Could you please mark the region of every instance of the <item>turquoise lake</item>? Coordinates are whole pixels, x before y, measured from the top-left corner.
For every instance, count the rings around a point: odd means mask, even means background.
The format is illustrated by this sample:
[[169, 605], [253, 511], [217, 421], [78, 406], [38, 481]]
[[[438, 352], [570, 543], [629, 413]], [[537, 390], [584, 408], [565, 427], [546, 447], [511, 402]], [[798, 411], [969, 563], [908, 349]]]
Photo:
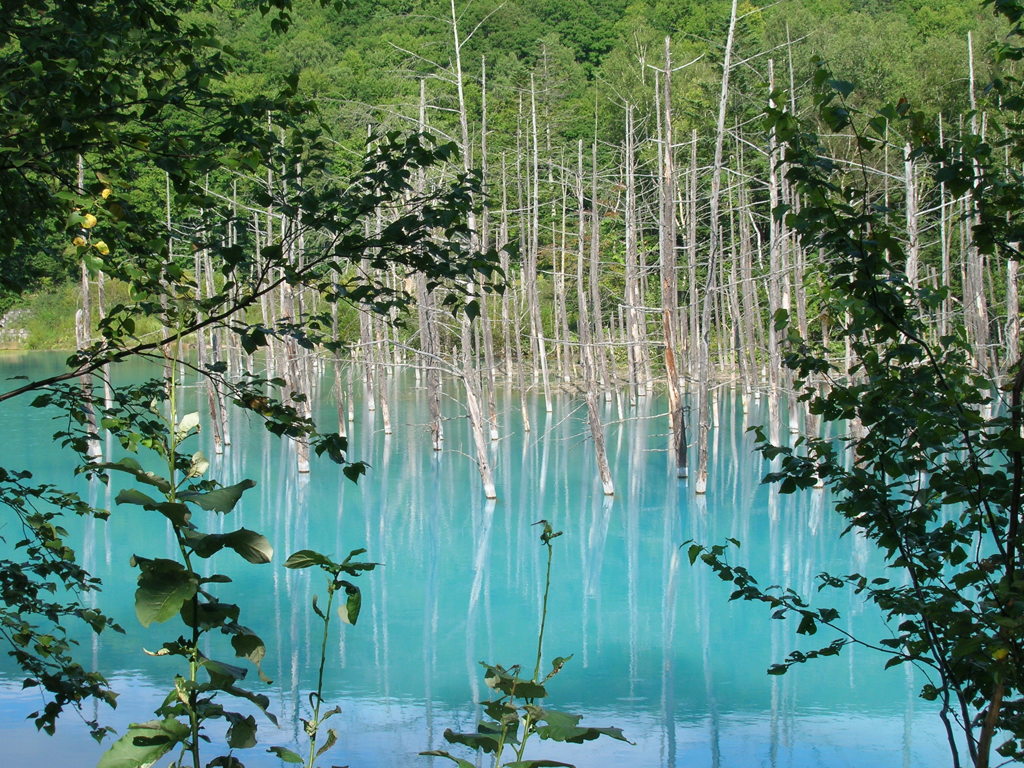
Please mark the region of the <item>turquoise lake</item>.
[[[311, 595], [325, 586], [317, 573], [282, 568], [288, 553], [309, 547], [339, 557], [358, 547], [383, 566], [362, 578], [363, 612], [356, 627], [333, 624], [325, 699], [344, 711], [331, 721], [341, 738], [320, 764], [369, 768], [448, 766], [448, 760], [417, 756], [424, 749], [447, 749], [473, 761], [475, 756], [443, 741], [443, 730], [473, 731], [479, 712], [475, 703], [488, 696], [479, 661], [533, 668], [545, 561], [534, 522], [544, 517], [558, 529], [544, 659], [574, 655], [550, 685], [546, 707], [584, 715], [583, 725], [618, 726], [635, 745], [603, 739], [576, 746], [536, 742], [526, 756], [566, 761], [578, 766], [836, 768], [907, 768], [949, 764], [944, 737], [933, 710], [916, 695], [921, 682], [907, 666], [883, 672], [884, 657], [858, 647], [771, 678], [765, 670], [797, 647], [821, 647], [834, 637], [825, 630], [807, 641], [759, 606], [727, 601], [731, 589], [703, 566], [691, 567], [680, 545], [690, 539], [712, 544], [733, 536], [744, 543], [734, 558], [765, 584], [785, 583], [813, 597], [818, 572], [852, 573], [878, 569], [877, 557], [860, 538], [845, 536], [824, 490], [781, 497], [759, 482], [766, 469], [744, 428], [767, 420], [763, 401], [743, 414], [738, 396], [721, 393], [706, 497], [696, 496], [669, 464], [663, 401], [648, 397], [621, 416], [614, 402], [602, 406], [616, 496], [602, 496], [581, 400], [561, 394], [548, 415], [540, 398], [529, 400], [532, 430], [521, 430], [518, 394], [500, 390], [501, 438], [490, 447], [499, 499], [485, 503], [456, 386], [446, 402], [446, 450], [437, 456], [430, 447], [425, 393], [405, 371], [388, 380], [394, 433], [384, 436], [379, 413], [366, 410], [361, 383], [355, 385], [349, 454], [372, 465], [356, 486], [328, 461], [315, 460], [309, 476], [296, 474], [293, 448], [237, 413], [232, 418], [233, 446], [216, 457], [204, 433], [196, 444], [212, 459], [211, 475], [226, 484], [252, 477], [257, 483], [232, 514], [199, 526], [229, 531], [243, 526], [265, 533], [275, 548], [274, 563], [255, 567], [224, 550], [207, 565], [234, 578], [217, 595], [242, 605], [241, 620], [267, 642], [269, 686], [251, 677], [249, 687], [268, 694], [283, 727], [260, 721], [260, 745], [237, 755], [248, 767], [281, 765], [265, 746], [301, 747], [299, 718], [308, 715], [307, 692], [315, 686], [320, 624], [310, 610]], [[151, 718], [179, 666], [143, 653], [180, 634], [176, 621], [141, 629], [133, 612], [136, 573], [128, 558], [175, 556], [164, 518], [136, 507], [112, 507], [119, 486], [71, 480], [72, 458], [49, 438], [60, 425], [22, 399], [4, 404], [0, 464], [33, 471], [37, 480], [71, 485], [92, 502], [113, 509], [110, 521], [68, 521], [81, 559], [105, 584], [98, 603], [127, 629], [127, 635], [82, 636], [81, 658], [105, 674], [120, 694], [118, 709], [99, 708], [101, 722], [117, 727]], [[103, 750], [70, 713], [52, 738], [37, 733], [26, 715], [41, 704], [5, 655], [0, 662], [0, 728], [5, 766], [92, 766]], [[849, 593], [831, 593], [845, 629], [874, 638], [886, 632], [876, 613]], [[62, 355], [0, 357], [0, 377], [52, 373]], [[186, 390], [186, 410], [199, 410], [196, 390]], [[14, 537], [17, 527], [7, 515], [0, 535]], [[231, 651], [217, 646], [209, 654], [231, 662]], [[331, 424], [333, 405], [323, 404], [324, 424]]]

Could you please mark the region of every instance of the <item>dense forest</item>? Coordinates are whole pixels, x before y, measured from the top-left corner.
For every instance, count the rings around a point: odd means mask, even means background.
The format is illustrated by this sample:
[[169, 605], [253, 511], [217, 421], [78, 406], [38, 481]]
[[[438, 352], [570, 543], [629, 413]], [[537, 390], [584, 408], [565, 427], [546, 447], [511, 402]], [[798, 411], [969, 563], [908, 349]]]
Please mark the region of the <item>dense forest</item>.
[[[441, 174], [478, 173], [483, 193], [474, 198], [472, 249], [499, 251], [503, 278], [475, 287], [480, 322], [470, 330], [438, 313], [436, 291], [417, 290], [418, 313], [397, 333], [380, 318], [333, 307], [332, 332], [358, 356], [437, 365], [463, 377], [493, 438], [498, 432], [493, 394], [497, 376], [541, 388], [549, 402], [552, 388], [567, 385], [634, 401], [664, 379], [679, 441], [685, 440], [682, 391], [695, 387], [698, 448], [704, 444], [715, 383], [739, 382], [748, 393], [770, 392], [772, 404], [789, 385], [781, 377], [779, 336], [772, 326], [780, 311], [792, 314], [802, 337], [815, 336], [828, 348], [835, 319], [820, 304], [823, 276], [814, 258], [772, 209], [801, 207], [787, 179], [778, 137], [763, 124], [766, 108], [780, 107], [814, 125], [813, 73], [826, 70], [846, 84], [845, 108], [866, 113], [897, 100], [926, 117], [944, 138], [986, 131], [983, 86], [994, 75], [989, 50], [1006, 26], [983, 8], [959, 2], [816, 2], [789, 0], [760, 7], [749, 3], [454, 3], [294, 4], [285, 33], [281, 19], [244, 4], [219, 6], [201, 20], [216, 27], [231, 58], [223, 84], [237, 100], [285, 90], [314, 107], [291, 135], [326, 130], [334, 173], [341, 177], [357, 169], [367, 135], [419, 130], [453, 143], [459, 154]], [[991, 372], [1004, 371], [1019, 336], [1015, 278], [970, 249], [964, 197], [935, 180], [896, 133], [868, 151], [849, 133], [830, 136], [821, 124], [824, 147], [901, 221], [911, 285], [949, 286], [950, 296], [934, 311], [934, 332], [941, 337], [961, 315], [980, 362]], [[286, 170], [207, 169], [204, 186], [210, 197], [203, 209], [176, 205], [158, 163], [121, 178], [117, 196], [168, 227], [170, 252], [196, 251], [195, 274], [219, 271], [200, 244], [214, 237], [257, 250], [280, 234], [297, 261], [322, 238], [268, 200], [302, 181], [300, 156]], [[93, 250], [70, 245], [52, 230], [37, 238], [15, 233], [2, 270], [7, 294], [83, 271], [82, 318], [97, 318], [109, 288], [87, 287]], [[265, 327], [323, 307], [300, 294], [261, 304]], [[375, 282], [399, 290], [410, 276], [366, 262]], [[697, 487], [702, 487], [707, 452], [700, 448]], [[80, 346], [95, 334], [85, 326], [77, 331]], [[438, 411], [433, 431], [437, 448], [442, 426]], [[680, 473], [686, 473], [687, 452], [679, 449]], [[796, 431], [798, 408], [788, 413]]]
[[[728, 2], [476, 2], [457, 5], [454, 30], [451, 7], [445, 2], [349, 2], [328, 6], [304, 0], [294, 5], [287, 33], [275, 33], [271, 17], [260, 14], [253, 3], [219, 4], [214, 22], [233, 55], [228, 83], [240, 95], [269, 93], [295, 78], [299, 91], [315, 101], [320, 119], [338, 143], [338, 163], [356, 160], [368, 128], [417, 128], [422, 84], [428, 129], [450, 138], [458, 138], [458, 89], [453, 78], [455, 33], [462, 35], [458, 43], [472, 165], [479, 166], [488, 158], [496, 176], [502, 155], [509, 159], [525, 146], [531, 77], [545, 153], [545, 167], [575, 155], [579, 139], [588, 148], [597, 140], [601, 175], [613, 178], [624, 148], [626, 103], [634, 107], [637, 155], [650, 166], [656, 138], [654, 84], [657, 68], [663, 65], [665, 36], [671, 37], [674, 66], [698, 59], [674, 75], [672, 86], [674, 125], [680, 150], [696, 129], [699, 159], [710, 157], [730, 8]], [[791, 91], [798, 107], [807, 111], [801, 95], [819, 57], [839, 76], [857, 85], [854, 104], [867, 109], [905, 97], [914, 107], [955, 123], [971, 104], [968, 35], [972, 35], [976, 82], [986, 83], [991, 68], [988, 46], [1005, 26], [979, 5], [951, 0], [872, 2], [786, 0], [762, 5], [739, 2], [728, 126], [749, 125], [767, 96], [769, 59], [775, 62], [777, 84]], [[34, 244], [3, 253], [3, 301], [7, 306], [19, 292], [72, 277], [76, 265], [61, 243]], [[161, 206], [162, 180], [149, 180], [150, 205]], [[763, 136], [749, 161], [756, 163], [767, 147]], [[485, 89], [487, 114], [486, 130], [481, 116]], [[491, 198], [498, 199], [496, 177], [491, 186]], [[740, 148], [725, 147], [727, 159]]]

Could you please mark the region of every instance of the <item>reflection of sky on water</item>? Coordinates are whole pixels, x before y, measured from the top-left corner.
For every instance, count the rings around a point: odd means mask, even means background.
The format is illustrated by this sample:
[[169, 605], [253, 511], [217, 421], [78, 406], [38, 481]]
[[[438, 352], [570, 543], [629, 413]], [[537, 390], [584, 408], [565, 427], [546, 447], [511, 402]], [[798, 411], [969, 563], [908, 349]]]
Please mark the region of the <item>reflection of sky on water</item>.
[[[326, 697], [345, 711], [332, 722], [342, 736], [328, 764], [360, 766], [416, 766], [432, 764], [417, 751], [444, 747], [443, 729], [472, 730], [478, 713], [473, 703], [487, 695], [478, 661], [533, 666], [545, 560], [533, 522], [545, 517], [566, 534], [557, 540], [545, 660], [572, 653], [574, 658], [551, 684], [551, 708], [582, 713], [586, 724], [621, 726], [637, 747], [602, 739], [579, 746], [540, 744], [532, 754], [589, 766], [811, 767], [932, 765], [945, 761], [939, 728], [904, 670], [881, 672], [882, 658], [855, 649], [773, 679], [763, 671], [797, 645], [789, 628], [756, 606], [728, 602], [729, 589], [705, 568], [691, 568], [679, 544], [688, 539], [712, 543], [734, 536], [744, 543], [735, 558], [766, 583], [786, 583], [813, 595], [816, 574], [828, 567], [843, 574], [870, 568], [870, 551], [855, 537], [841, 539], [822, 492], [779, 498], [757, 483], [765, 467], [751, 454], [744, 426], [764, 418], [757, 404], [745, 421], [738, 402], [723, 396], [712, 442], [712, 473], [707, 498], [695, 497], [668, 466], [664, 418], [655, 418], [660, 404], [645, 401], [622, 423], [614, 402], [603, 406], [616, 497], [603, 498], [578, 403], [563, 395], [549, 418], [536, 403], [525, 439], [518, 429], [518, 397], [499, 392], [504, 438], [493, 447], [498, 503], [484, 503], [459, 408], [448, 400], [445, 454], [430, 451], [425, 398], [406, 375], [392, 384], [393, 435], [386, 439], [357, 401], [351, 453], [373, 466], [357, 487], [324, 462], [307, 479], [295, 476], [291, 448], [241, 419], [233, 427], [237, 445], [213, 461], [213, 475], [227, 484], [249, 476], [258, 482], [234, 514], [209, 521], [214, 529], [254, 528], [268, 535], [276, 550], [275, 565], [253, 567], [224, 552], [207, 565], [236, 579], [217, 594], [242, 606], [241, 621], [261, 634], [268, 645], [267, 674], [276, 681], [267, 691], [285, 729], [261, 724], [262, 743], [294, 745], [308, 690], [315, 684], [318, 623], [309, 610], [310, 591], [324, 589], [317, 573], [280, 568], [288, 552], [307, 547], [340, 556], [359, 546], [384, 567], [363, 578], [364, 608], [357, 628], [333, 627]], [[108, 523], [75, 523], [86, 562], [106, 583], [100, 603], [128, 628], [128, 636], [83, 637], [84, 647], [122, 694], [117, 711], [100, 713], [112, 725], [149, 718], [175, 670], [172, 663], [142, 654], [180, 631], [172, 624], [141, 630], [131, 610], [136, 573], [127, 566], [128, 555], [171, 556], [172, 542], [158, 518], [137, 508], [121, 507]], [[91, 765], [100, 750], [70, 718], [52, 739], [37, 735], [23, 717], [38, 703], [35, 693], [20, 691], [7, 659], [0, 662], [0, 731], [15, 751], [8, 765]], [[5, 410], [5, 422], [24, 424], [0, 449], [5, 465], [33, 467], [41, 480], [66, 482], [66, 459], [38, 435], [54, 430], [43, 415], [15, 407]], [[879, 620], [847, 594], [836, 593], [846, 627], [871, 632]], [[243, 758], [249, 767], [278, 764], [258, 748]], [[117, 488], [82, 488], [93, 500], [107, 504]], [[230, 661], [216, 636], [208, 652]], [[52, 364], [40, 355], [25, 365]], [[323, 423], [334, 417], [327, 403]]]

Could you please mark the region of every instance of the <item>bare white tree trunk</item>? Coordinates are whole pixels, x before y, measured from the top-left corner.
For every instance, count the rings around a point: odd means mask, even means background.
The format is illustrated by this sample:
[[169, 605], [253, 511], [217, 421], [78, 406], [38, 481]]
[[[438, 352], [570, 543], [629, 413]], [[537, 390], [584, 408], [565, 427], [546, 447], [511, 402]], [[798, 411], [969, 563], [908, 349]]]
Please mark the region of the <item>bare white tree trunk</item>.
[[710, 232], [708, 252], [707, 278], [701, 314], [701, 326], [698, 341], [698, 466], [694, 491], [699, 494], [705, 493], [707, 488], [708, 444], [709, 432], [711, 427], [709, 403], [710, 385], [710, 366], [709, 351], [711, 312], [717, 288], [716, 281], [721, 248], [721, 227], [720, 216], [722, 164], [731, 65], [737, 18], [737, 0], [732, 0], [729, 24], [724, 54], [723, 69], [716, 127], [716, 135], [709, 200]]
[[677, 341], [678, 283], [676, 268], [676, 185], [671, 98], [672, 64], [670, 38], [666, 36], [664, 43], [664, 69], [661, 74], [661, 112], [660, 129], [659, 239], [662, 321], [670, 432], [670, 453], [674, 456], [678, 478], [685, 478], [688, 474], [688, 459], [685, 438], [684, 412], [679, 391], [679, 380], [676, 362]]

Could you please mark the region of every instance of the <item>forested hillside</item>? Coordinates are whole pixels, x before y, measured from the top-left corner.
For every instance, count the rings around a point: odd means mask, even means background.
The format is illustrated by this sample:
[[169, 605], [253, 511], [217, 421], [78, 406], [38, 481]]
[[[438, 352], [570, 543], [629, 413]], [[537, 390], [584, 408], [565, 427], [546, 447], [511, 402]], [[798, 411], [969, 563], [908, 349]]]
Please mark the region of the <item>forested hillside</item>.
[[[858, 189], [895, 230], [909, 285], [944, 292], [928, 316], [936, 338], [962, 326], [982, 370], [1003, 376], [1020, 340], [1015, 263], [990, 262], [975, 244], [972, 202], [920, 149], [911, 151], [908, 131], [934, 133], [924, 145], [976, 147], [999, 108], [999, 97], [983, 88], [995, 75], [991, 47], [1006, 31], [1005, 22], [982, 6], [950, 0], [875, 2], [785, 0], [760, 7], [749, 2], [456, 2], [444, 1], [325, 4], [302, 0], [290, 8], [290, 25], [248, 3], [221, 4], [194, 19], [213, 26], [227, 47], [209, 58], [242, 111], [265, 109], [265, 125], [281, 145], [270, 167], [242, 156], [218, 164], [215, 138], [194, 109], [173, 111], [164, 124], [170, 135], [203, 136], [213, 142], [189, 179], [167, 176], [165, 160], [151, 163], [151, 144], [119, 148], [146, 161], [124, 164], [105, 212], [124, 229], [124, 216], [149, 222], [153, 257], [183, 262], [168, 279], [195, 279], [197, 295], [217, 291], [221, 267], [210, 244], [260, 259], [265, 248], [300, 267], [329, 242], [330, 215], [314, 193], [331, 179], [306, 180], [307, 157], [329, 163], [334, 181], [359, 171], [366, 139], [424, 131], [454, 148], [446, 168], [411, 176], [412, 188], [425, 193], [466, 173], [482, 182], [468, 224], [474, 234], [450, 253], [494, 252], [504, 278], [460, 285], [480, 321], [470, 327], [447, 314], [453, 283], [433, 285], [384, 258], [366, 258], [338, 278], [343, 297], [367, 296], [360, 283], [412, 299], [415, 309], [396, 331], [384, 315], [360, 312], [301, 290], [261, 299], [260, 322], [284, 339], [295, 325], [314, 317], [360, 361], [415, 363], [431, 369], [435, 448], [440, 445], [439, 371], [464, 379], [471, 419], [479, 433], [478, 459], [489, 490], [483, 433], [499, 434], [493, 394], [498, 377], [542, 390], [547, 403], [559, 385], [633, 402], [664, 382], [679, 441], [683, 441], [681, 392], [694, 388], [700, 491], [713, 386], [732, 381], [749, 394], [768, 391], [773, 410], [793, 384], [782, 371], [782, 323], [790, 316], [798, 333], [851, 364], [850, 344], [840, 344], [843, 320], [827, 297], [826, 269], [798, 231], [803, 197], [782, 146], [802, 130], [815, 131], [837, 188]], [[69, 243], [59, 221], [40, 218], [24, 233], [14, 230], [2, 272], [8, 293], [80, 274], [79, 347], [96, 337], [92, 326], [112, 300], [99, 264], [107, 258], [102, 226]], [[384, 220], [397, 211], [382, 207], [363, 235], [396, 234]], [[264, 95], [286, 93], [296, 113], [279, 116]], [[291, 371], [292, 386], [303, 392], [316, 377]], [[178, 197], [182, 183], [202, 190], [201, 199]], [[592, 408], [592, 432], [600, 447], [600, 425]], [[799, 411], [794, 401], [788, 416], [795, 430]], [[214, 357], [225, 341], [210, 339]]]
[[[728, 0], [669, 0], [627, 3], [620, 0], [479, 0], [456, 5], [474, 164], [480, 164], [481, 79], [487, 76], [489, 153], [514, 152], [523, 132], [526, 94], [533, 76], [547, 146], [572, 153], [577, 139], [598, 140], [601, 163], [609, 165], [624, 136], [623, 103], [634, 104], [638, 123], [651, 122], [654, 68], [661, 61], [664, 36], [672, 37], [674, 62], [702, 59], [676, 74], [672, 88], [678, 131], [699, 130], [698, 141], [707, 144], [712, 129], [730, 8]], [[239, 94], [268, 93], [297, 76], [299, 90], [313, 99], [343, 148], [359, 147], [369, 127], [416, 129], [420, 83], [424, 83], [429, 129], [456, 137], [457, 94], [451, 79], [454, 40], [450, 4], [444, 0], [350, 0], [325, 7], [315, 0], [295, 3], [291, 29], [282, 36], [272, 31], [271, 16], [263, 17], [252, 2], [222, 3], [219, 30], [235, 51], [230, 81]], [[858, 85], [857, 103], [871, 106], [905, 97], [916, 107], [954, 122], [969, 106], [967, 35], [973, 32], [978, 82], [985, 82], [988, 71], [987, 46], [1003, 27], [979, 4], [947, 0], [783, 0], [777, 3], [739, 3], [738, 65], [730, 96], [733, 123], [755, 117], [766, 93], [767, 59], [775, 58], [782, 86], [792, 82], [798, 94], [810, 75], [815, 57], [822, 57], [836, 74]], [[71, 278], [78, 264], [57, 236], [0, 254], [0, 306], [7, 306], [22, 292]], [[356, 156], [339, 148], [339, 161]], [[151, 196], [158, 195], [160, 183], [155, 179]]]

